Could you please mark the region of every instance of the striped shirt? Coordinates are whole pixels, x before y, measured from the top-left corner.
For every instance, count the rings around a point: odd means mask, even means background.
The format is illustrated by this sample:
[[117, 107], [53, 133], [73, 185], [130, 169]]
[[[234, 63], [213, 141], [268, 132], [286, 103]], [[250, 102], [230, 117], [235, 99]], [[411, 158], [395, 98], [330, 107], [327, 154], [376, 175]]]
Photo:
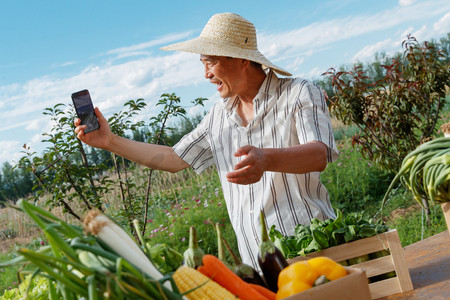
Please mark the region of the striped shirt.
[[251, 145], [261, 148], [284, 148], [317, 140], [328, 146], [327, 157], [329, 162], [336, 160], [338, 155], [325, 99], [319, 87], [309, 81], [297, 78], [278, 78], [273, 71], [269, 71], [258, 93], [253, 101], [254, 118], [246, 127], [242, 126], [242, 122], [236, 111], [238, 100], [231, 98], [227, 98], [215, 104], [195, 130], [185, 136], [173, 147], [176, 153], [199, 174], [214, 163], [219, 174], [230, 219], [236, 234], [240, 254], [243, 262], [259, 269], [257, 257], [260, 241], [261, 243], [260, 210], [264, 211], [268, 228], [273, 225], [284, 235], [293, 235], [296, 224], [310, 224], [311, 218], [326, 219], [335, 217], [326, 188], [320, 183], [320, 173], [293, 174], [265, 171], [259, 182], [248, 185], [230, 184], [225, 177], [227, 173], [233, 171], [235, 165], [242, 159], [233, 155], [240, 146]]

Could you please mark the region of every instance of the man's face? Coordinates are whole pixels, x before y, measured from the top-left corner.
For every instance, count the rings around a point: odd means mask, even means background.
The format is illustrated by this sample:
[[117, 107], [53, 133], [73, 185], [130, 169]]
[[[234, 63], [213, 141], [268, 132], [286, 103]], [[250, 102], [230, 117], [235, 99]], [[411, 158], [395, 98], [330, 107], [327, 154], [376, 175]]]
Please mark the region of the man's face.
[[212, 83], [217, 85], [217, 90], [222, 98], [228, 98], [236, 94], [238, 94], [242, 84], [242, 81], [240, 80], [243, 69], [243, 59], [232, 58], [220, 56], [215, 56], [201, 55], [200, 59], [204, 65], [205, 69], [205, 78], [209, 80]]

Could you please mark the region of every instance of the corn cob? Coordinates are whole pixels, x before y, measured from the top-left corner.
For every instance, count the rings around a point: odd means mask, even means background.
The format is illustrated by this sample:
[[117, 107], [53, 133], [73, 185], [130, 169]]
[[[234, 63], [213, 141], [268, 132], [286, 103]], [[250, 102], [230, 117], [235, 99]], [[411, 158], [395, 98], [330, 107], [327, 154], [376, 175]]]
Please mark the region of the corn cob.
[[224, 299], [238, 299], [233, 294], [209, 278], [198, 271], [190, 267], [186, 266], [180, 266], [172, 276], [175, 282], [181, 293], [189, 292], [184, 296], [190, 299], [215, 300]]

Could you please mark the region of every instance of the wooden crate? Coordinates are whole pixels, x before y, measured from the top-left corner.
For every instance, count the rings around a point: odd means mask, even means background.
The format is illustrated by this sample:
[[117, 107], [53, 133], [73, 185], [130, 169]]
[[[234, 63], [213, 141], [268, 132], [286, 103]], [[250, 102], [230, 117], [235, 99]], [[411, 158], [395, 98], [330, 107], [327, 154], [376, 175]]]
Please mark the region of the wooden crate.
[[441, 207], [443, 211], [443, 212], [446, 222], [449, 233], [450, 233], [450, 202], [446, 202], [442, 204], [441, 203]]
[[326, 256], [336, 261], [341, 261], [376, 252], [382, 250], [390, 250], [390, 255], [374, 259], [353, 265], [352, 267], [365, 269], [367, 277], [368, 278], [394, 271], [397, 275], [394, 277], [375, 282], [369, 284], [370, 293], [372, 298], [375, 299], [401, 292], [411, 291], [413, 287], [408, 268], [403, 253], [403, 249], [398, 234], [397, 230], [393, 229], [381, 234], [371, 237], [359, 240], [333, 247], [309, 254], [305, 257], [301, 256], [287, 260], [290, 264], [299, 260], [303, 260], [319, 256]]

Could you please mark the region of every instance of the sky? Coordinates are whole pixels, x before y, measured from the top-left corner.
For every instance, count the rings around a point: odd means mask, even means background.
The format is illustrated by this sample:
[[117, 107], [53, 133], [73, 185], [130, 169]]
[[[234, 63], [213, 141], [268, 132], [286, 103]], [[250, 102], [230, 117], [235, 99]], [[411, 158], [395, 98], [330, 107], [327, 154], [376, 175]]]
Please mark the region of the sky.
[[[184, 106], [197, 97], [208, 98], [206, 109], [219, 100], [215, 87], [204, 78], [203, 67], [196, 54], [159, 50], [163, 46], [197, 37], [211, 16], [216, 13], [230, 12], [239, 14], [254, 24], [257, 30], [258, 48], [271, 62], [289, 71], [296, 77], [317, 79], [330, 68], [371, 60], [378, 51], [391, 54], [401, 51], [401, 43], [410, 33], [420, 41], [438, 40], [450, 31], [450, 0], [388, 0], [366, 1], [349, 0], [305, 1], [301, 0], [267, 1], [171, 1], [131, 0], [127, 1], [109, 0], [43, 0], [39, 1], [0, 0], [0, 121], [0, 164], [8, 162], [14, 165], [21, 157], [22, 146], [26, 144], [39, 154], [49, 145], [42, 142], [42, 134], [49, 131], [52, 125], [50, 118], [42, 114], [45, 108], [61, 103], [71, 105], [71, 93], [84, 89], [90, 91], [94, 103], [107, 118], [119, 111], [127, 100], [143, 98], [148, 106], [137, 118], [146, 120], [160, 111], [155, 105], [163, 93], [174, 93], [182, 99]], [[198, 109], [190, 108], [189, 114], [199, 113]]]

